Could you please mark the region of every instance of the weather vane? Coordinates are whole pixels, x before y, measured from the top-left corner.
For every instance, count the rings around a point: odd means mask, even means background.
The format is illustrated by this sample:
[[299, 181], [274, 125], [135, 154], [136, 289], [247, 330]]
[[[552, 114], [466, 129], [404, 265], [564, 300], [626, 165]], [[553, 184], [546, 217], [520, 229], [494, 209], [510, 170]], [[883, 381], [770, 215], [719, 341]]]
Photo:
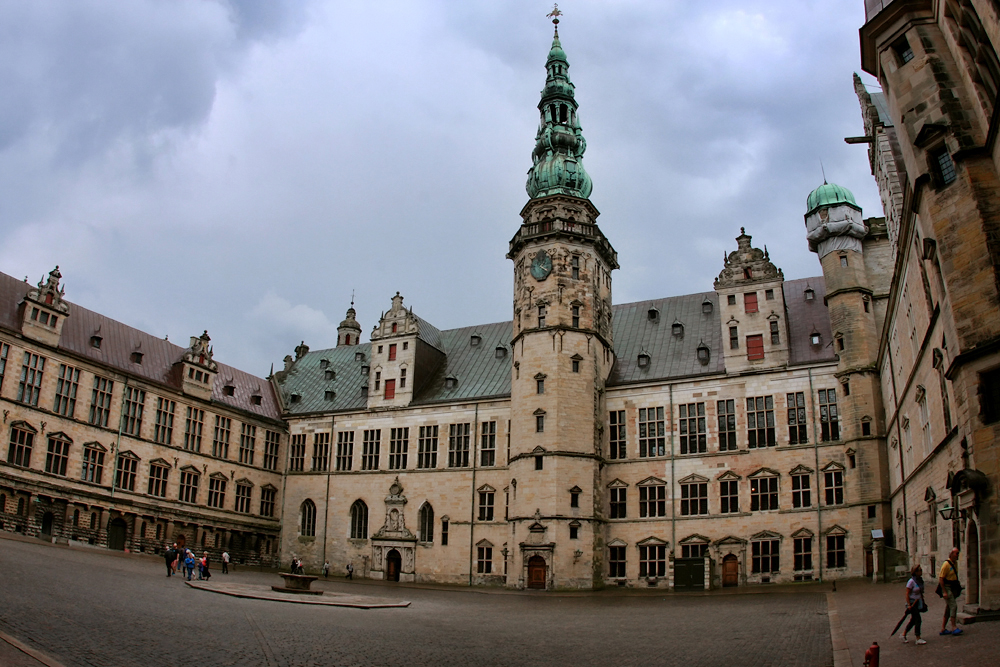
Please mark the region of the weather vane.
[[554, 4], [553, 10], [545, 16], [552, 19], [553, 24], [558, 25], [559, 21], [558, 17], [564, 14], [558, 9], [558, 4]]

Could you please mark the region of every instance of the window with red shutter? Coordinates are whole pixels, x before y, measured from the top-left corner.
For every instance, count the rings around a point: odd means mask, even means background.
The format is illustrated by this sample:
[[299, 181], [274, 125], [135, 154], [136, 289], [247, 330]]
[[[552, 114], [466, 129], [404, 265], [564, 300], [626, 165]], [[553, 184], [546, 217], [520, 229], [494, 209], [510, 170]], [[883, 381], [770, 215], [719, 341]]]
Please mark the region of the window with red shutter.
[[764, 358], [764, 351], [763, 336], [759, 334], [755, 335], [747, 336], [746, 340], [747, 356], [748, 360], [756, 360]]
[[395, 379], [391, 380], [385, 380], [385, 387], [384, 398], [388, 400], [394, 398], [395, 390]]
[[753, 292], [744, 294], [745, 308], [745, 313], [754, 313], [758, 312], [757, 292]]
[[396, 354], [397, 348], [396, 344], [389, 344], [388, 359], [390, 361], [396, 360]]

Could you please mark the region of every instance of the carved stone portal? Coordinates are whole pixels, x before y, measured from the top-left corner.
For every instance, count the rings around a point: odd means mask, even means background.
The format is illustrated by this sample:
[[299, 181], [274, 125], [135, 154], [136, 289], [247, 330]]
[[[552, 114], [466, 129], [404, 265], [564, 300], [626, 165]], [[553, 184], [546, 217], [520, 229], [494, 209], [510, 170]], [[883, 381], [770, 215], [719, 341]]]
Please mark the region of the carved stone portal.
[[409, 582], [415, 581], [415, 556], [416, 536], [406, 528], [404, 511], [407, 500], [403, 493], [403, 488], [397, 477], [390, 487], [389, 492], [384, 501], [386, 507], [384, 524], [372, 537], [372, 560], [373, 566], [369, 576], [374, 579], [388, 579]]

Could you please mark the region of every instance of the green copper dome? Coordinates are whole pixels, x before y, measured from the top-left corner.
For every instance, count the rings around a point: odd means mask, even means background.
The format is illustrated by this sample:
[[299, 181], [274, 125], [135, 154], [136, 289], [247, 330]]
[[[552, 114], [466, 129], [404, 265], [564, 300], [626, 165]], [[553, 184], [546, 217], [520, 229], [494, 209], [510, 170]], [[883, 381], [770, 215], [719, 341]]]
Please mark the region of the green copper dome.
[[532, 199], [557, 194], [564, 194], [588, 199], [592, 189], [592, 182], [581, 161], [587, 146], [579, 122], [575, 97], [575, 88], [568, 76], [569, 65], [556, 31], [546, 64], [547, 76], [538, 107], [541, 114], [539, 128], [533, 153], [533, 167], [529, 170], [526, 191]]
[[807, 198], [807, 214], [821, 206], [829, 206], [847, 203], [857, 208], [858, 206], [852, 193], [847, 189], [839, 185], [823, 182], [825, 183], [812, 191]]

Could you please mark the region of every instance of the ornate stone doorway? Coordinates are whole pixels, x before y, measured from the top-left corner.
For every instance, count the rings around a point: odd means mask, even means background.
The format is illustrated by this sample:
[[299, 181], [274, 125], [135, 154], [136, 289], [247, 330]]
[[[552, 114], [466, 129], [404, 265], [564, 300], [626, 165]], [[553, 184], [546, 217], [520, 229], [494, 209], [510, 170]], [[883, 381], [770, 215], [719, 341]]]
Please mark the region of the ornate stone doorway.
[[547, 573], [546, 563], [544, 558], [540, 556], [532, 556], [528, 561], [527, 569], [528, 571], [528, 578], [527, 587], [530, 589], [546, 589], [546, 577]]
[[722, 583], [724, 587], [738, 586], [739, 576], [739, 561], [737, 556], [730, 554], [724, 557], [722, 564]]
[[108, 528], [108, 549], [123, 551], [125, 547], [127, 532], [127, 524], [125, 520], [121, 518], [117, 518], [110, 521]]
[[395, 549], [391, 549], [386, 555], [386, 581], [400, 581], [400, 573], [402, 562], [401, 554]]

